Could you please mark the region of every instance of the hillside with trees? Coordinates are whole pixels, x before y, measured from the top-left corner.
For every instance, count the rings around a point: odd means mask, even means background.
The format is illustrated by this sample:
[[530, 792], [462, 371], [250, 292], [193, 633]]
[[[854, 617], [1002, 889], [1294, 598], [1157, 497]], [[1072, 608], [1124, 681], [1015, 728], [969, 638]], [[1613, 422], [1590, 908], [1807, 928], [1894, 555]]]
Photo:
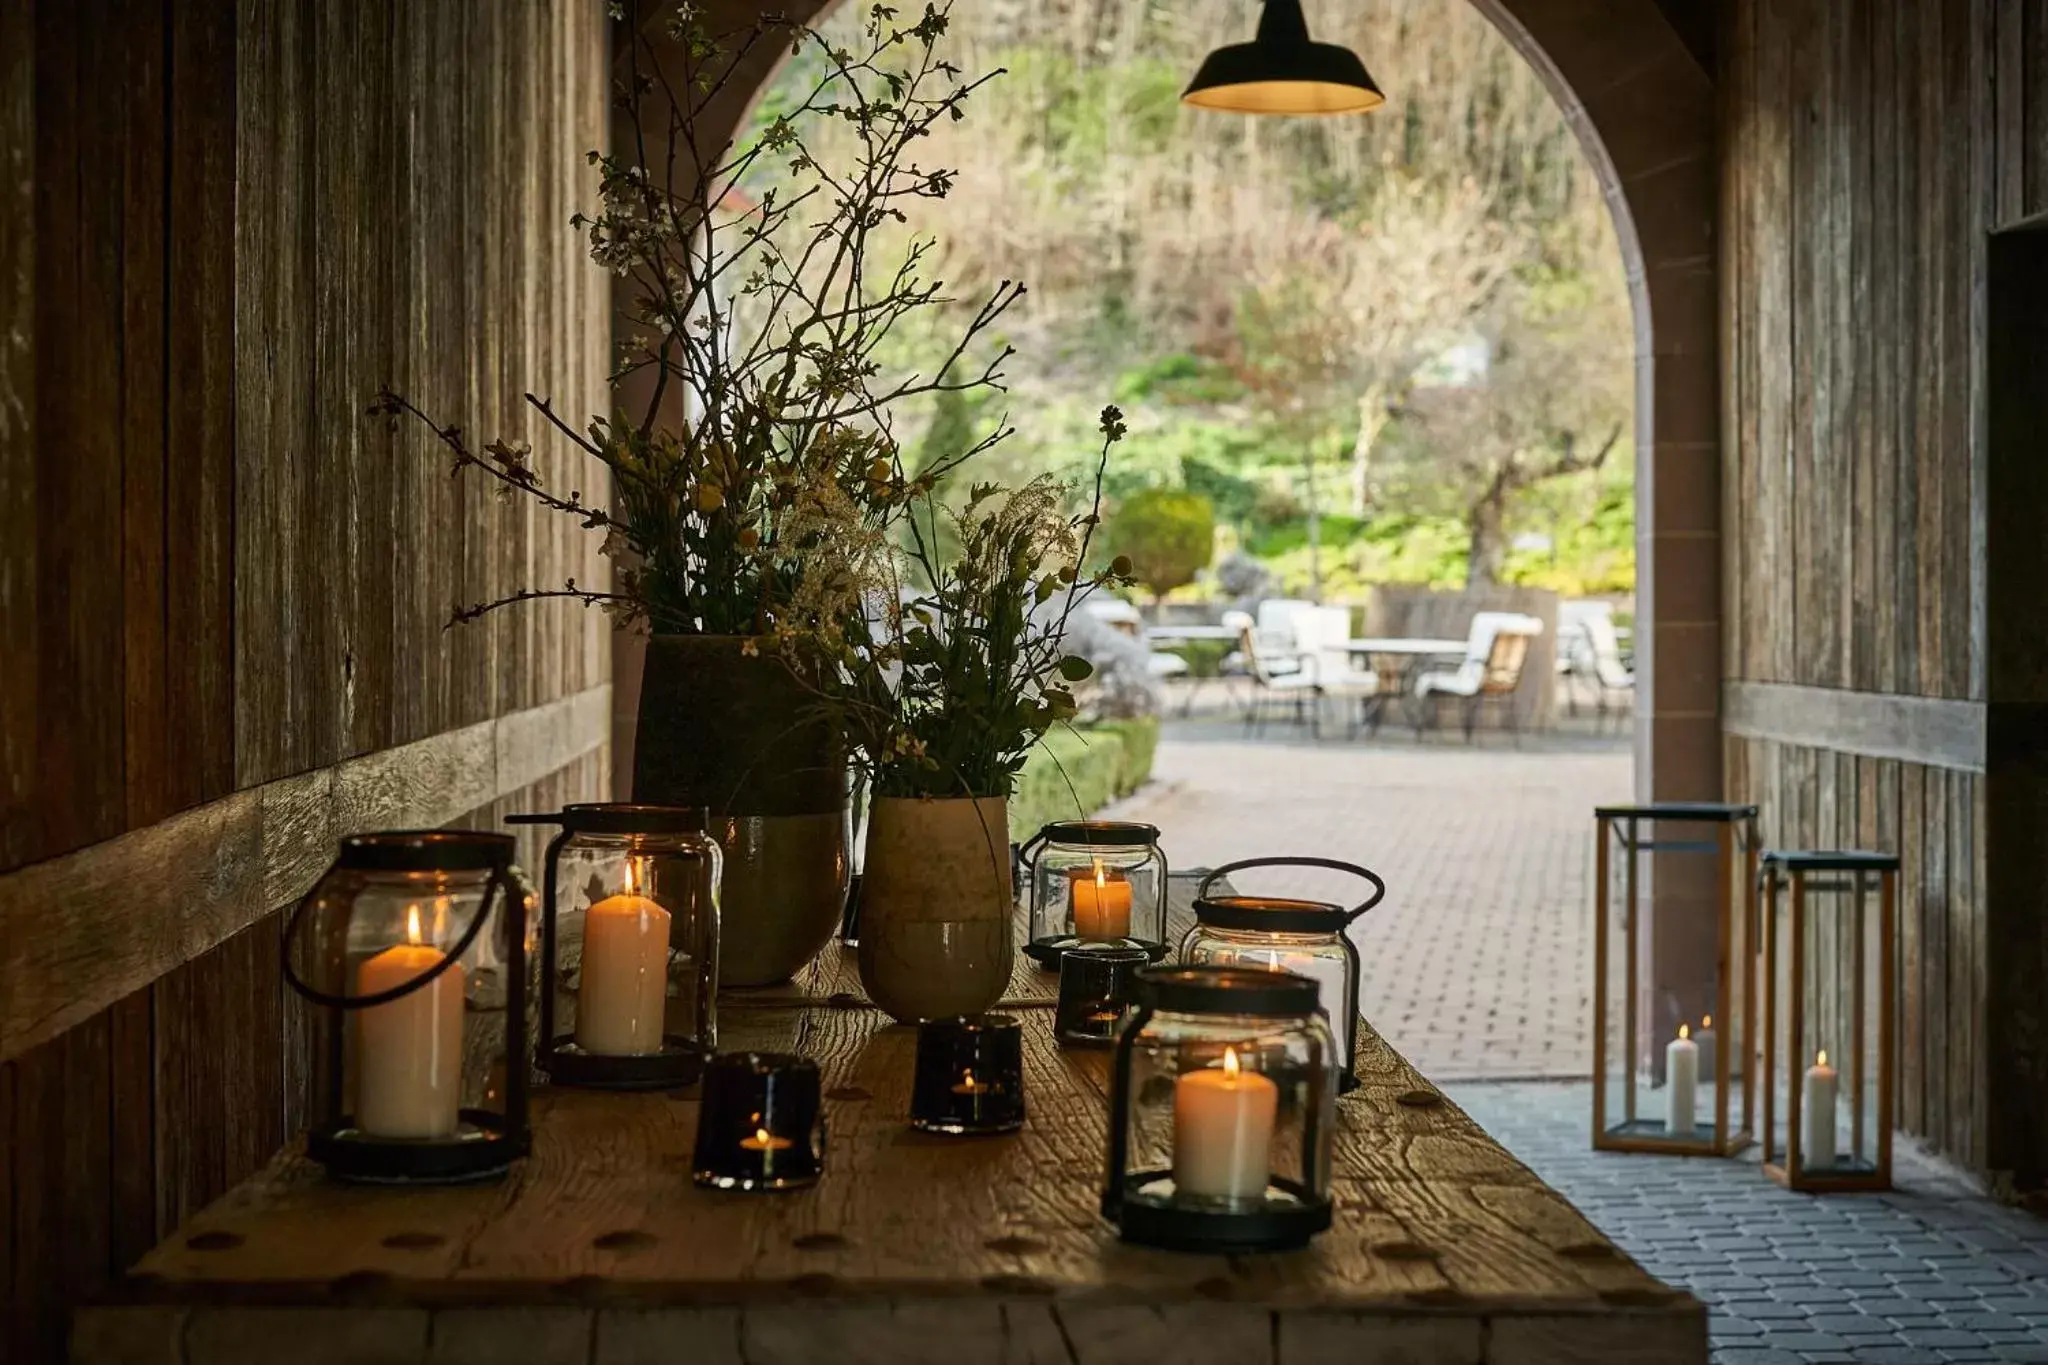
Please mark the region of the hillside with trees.
[[[1263, 560], [1282, 589], [1345, 598], [1376, 582], [1527, 582], [1573, 594], [1633, 589], [1633, 332], [1619, 251], [1593, 173], [1538, 77], [1472, 7], [1449, 0], [1308, 5], [1317, 36], [1357, 49], [1389, 95], [1385, 107], [1363, 118], [1262, 120], [1182, 108], [1178, 92], [1207, 49], [1249, 36], [1257, 7], [1239, 0], [962, 0], [951, 9], [945, 54], [966, 79], [1000, 68], [954, 122], [917, 149], [920, 164], [957, 169], [948, 193], [881, 229], [906, 254], [926, 243], [921, 269], [970, 309], [1003, 279], [1029, 286], [1001, 320], [1002, 401], [938, 396], [898, 444], [932, 465], [1008, 426], [1014, 431], [976, 461], [985, 478], [1080, 473], [1101, 404], [1120, 403], [1130, 426], [1109, 478], [1111, 543], [1134, 544], [1140, 516], [1169, 535], [1157, 586], [1180, 592], [1188, 520], [1161, 511], [1207, 504], [1220, 548]], [[764, 97], [753, 126], [765, 130], [824, 74], [820, 54], [793, 59]], [[831, 122], [804, 130], [803, 152], [821, 168], [850, 160], [856, 126]], [[827, 24], [851, 46], [867, 9], [847, 4]], [[786, 168], [765, 157], [747, 192], [773, 195]], [[934, 338], [897, 333], [887, 343], [915, 363]], [[1116, 536], [1117, 509], [1129, 502], [1135, 525]]]

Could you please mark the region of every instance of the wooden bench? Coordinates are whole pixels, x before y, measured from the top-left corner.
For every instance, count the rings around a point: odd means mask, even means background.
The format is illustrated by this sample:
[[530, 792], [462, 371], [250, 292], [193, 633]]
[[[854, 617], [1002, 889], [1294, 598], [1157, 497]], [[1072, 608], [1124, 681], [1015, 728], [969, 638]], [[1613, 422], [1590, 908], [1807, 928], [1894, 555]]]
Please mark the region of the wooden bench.
[[[818, 1058], [825, 1074], [827, 1173], [813, 1190], [773, 1196], [698, 1190], [688, 1176], [697, 1102], [689, 1096], [540, 1092], [532, 1158], [500, 1185], [400, 1192], [337, 1185], [291, 1149], [138, 1263], [117, 1300], [79, 1313], [71, 1349], [77, 1365], [238, 1365], [423, 1362], [439, 1365], [810, 1365], [814, 1362], [1100, 1362], [1117, 1365], [1619, 1362], [1702, 1365], [1707, 1357], [1705, 1308], [1650, 1277], [1421, 1077], [1368, 1026], [1358, 1040], [1359, 1090], [1339, 1101], [1334, 1227], [1301, 1253], [1229, 1259], [1124, 1246], [1096, 1209], [1105, 1142], [1107, 1054], [1058, 1050], [1050, 1032], [1056, 978], [1021, 960], [1005, 1007], [1026, 1024], [1029, 1123], [1014, 1137], [951, 1140], [914, 1133], [906, 1123], [915, 1037], [861, 999], [851, 953], [830, 949], [799, 985], [721, 1000], [723, 1045], [798, 1050]], [[1193, 881], [1175, 878], [1173, 924], [1185, 928]]]

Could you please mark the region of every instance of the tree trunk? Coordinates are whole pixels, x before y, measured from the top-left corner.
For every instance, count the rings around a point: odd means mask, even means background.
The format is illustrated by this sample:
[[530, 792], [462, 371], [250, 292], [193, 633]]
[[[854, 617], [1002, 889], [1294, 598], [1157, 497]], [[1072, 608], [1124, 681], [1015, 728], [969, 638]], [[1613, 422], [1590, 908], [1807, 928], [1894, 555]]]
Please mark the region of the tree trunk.
[[1385, 385], [1377, 382], [1369, 385], [1358, 401], [1358, 425], [1353, 447], [1350, 477], [1350, 502], [1352, 515], [1362, 519], [1367, 515], [1370, 503], [1369, 471], [1371, 453], [1389, 420]]
[[1467, 514], [1469, 537], [1467, 588], [1490, 587], [1499, 583], [1506, 553], [1505, 512], [1505, 493], [1490, 492], [1472, 505]]
[[1315, 455], [1313, 441], [1305, 447], [1304, 460], [1305, 494], [1310, 577], [1309, 600], [1321, 603], [1320, 546], [1320, 513], [1315, 475]]

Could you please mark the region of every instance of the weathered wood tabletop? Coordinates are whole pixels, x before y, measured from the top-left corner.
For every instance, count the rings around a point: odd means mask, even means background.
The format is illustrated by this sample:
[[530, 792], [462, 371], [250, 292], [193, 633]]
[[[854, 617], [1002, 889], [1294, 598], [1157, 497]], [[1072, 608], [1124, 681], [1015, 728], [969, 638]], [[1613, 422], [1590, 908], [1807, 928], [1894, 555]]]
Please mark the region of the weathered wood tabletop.
[[[1653, 1279], [1434, 1089], [1367, 1026], [1358, 1039], [1359, 1090], [1339, 1101], [1333, 1228], [1300, 1253], [1236, 1257], [1177, 1254], [1122, 1245], [1096, 1210], [1105, 1139], [1107, 1053], [1058, 1050], [1050, 1033], [1056, 978], [1021, 959], [1006, 1003], [1026, 1025], [1029, 1122], [1013, 1136], [957, 1140], [914, 1133], [906, 1124], [915, 1036], [862, 1001], [851, 953], [830, 949], [799, 986], [721, 999], [722, 1045], [800, 1050], [821, 1060], [826, 1088], [827, 1174], [812, 1190], [770, 1195], [708, 1192], [690, 1182], [695, 1093], [624, 1095], [542, 1090], [537, 1097], [534, 1155], [499, 1185], [400, 1192], [334, 1184], [292, 1149], [141, 1260], [117, 1299], [79, 1314], [71, 1350], [78, 1365], [269, 1365], [270, 1361], [476, 1365], [807, 1365], [836, 1362], [1368, 1365], [1373, 1362], [1636, 1362], [1681, 1365], [1706, 1361], [1705, 1308]], [[1174, 878], [1174, 922], [1184, 927], [1193, 881]]]

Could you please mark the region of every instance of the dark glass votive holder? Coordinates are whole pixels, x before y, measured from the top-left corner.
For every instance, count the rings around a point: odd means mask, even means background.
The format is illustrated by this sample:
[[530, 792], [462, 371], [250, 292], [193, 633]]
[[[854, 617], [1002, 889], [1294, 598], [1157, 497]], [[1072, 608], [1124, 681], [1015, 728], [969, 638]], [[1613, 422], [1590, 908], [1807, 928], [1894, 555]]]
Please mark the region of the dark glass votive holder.
[[716, 1055], [706, 1064], [692, 1175], [698, 1185], [724, 1190], [769, 1191], [796, 1189], [814, 1184], [822, 1173], [824, 1136], [820, 1122], [821, 1096], [819, 1069], [814, 1061], [790, 1054], [741, 1052]]
[[999, 1015], [930, 1021], [919, 1026], [911, 1118], [911, 1125], [920, 1131], [949, 1135], [981, 1135], [1014, 1132], [1022, 1127], [1025, 1115], [1022, 1058], [1021, 1027], [1015, 1018]]
[[1081, 945], [1067, 949], [1060, 957], [1059, 995], [1055, 1018], [1055, 1038], [1062, 1047], [1111, 1047], [1128, 1003], [1133, 972], [1149, 963], [1152, 955], [1143, 948]]

